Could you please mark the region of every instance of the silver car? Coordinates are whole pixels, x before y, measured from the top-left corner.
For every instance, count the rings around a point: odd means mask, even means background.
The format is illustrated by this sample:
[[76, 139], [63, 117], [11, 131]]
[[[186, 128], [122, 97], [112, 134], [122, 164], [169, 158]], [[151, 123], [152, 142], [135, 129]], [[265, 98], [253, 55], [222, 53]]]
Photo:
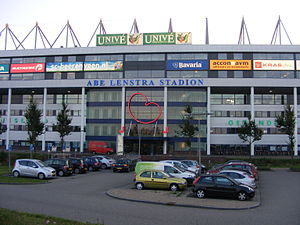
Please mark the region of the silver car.
[[51, 167], [47, 167], [42, 161], [35, 159], [17, 159], [13, 168], [12, 173], [14, 177], [24, 176], [31, 177], [35, 177], [39, 179], [53, 178], [56, 177], [56, 170]]

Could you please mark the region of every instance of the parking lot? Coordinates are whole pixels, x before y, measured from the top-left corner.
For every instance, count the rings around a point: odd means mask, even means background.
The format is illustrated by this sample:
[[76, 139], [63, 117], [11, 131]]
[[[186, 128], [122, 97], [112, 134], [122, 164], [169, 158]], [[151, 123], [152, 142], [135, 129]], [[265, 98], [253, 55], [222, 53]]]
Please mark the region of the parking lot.
[[246, 210], [225, 210], [205, 209], [181, 207], [175, 207], [171, 205], [163, 205], [140, 203], [115, 199], [105, 195], [108, 190], [119, 188], [133, 188], [133, 172], [127, 173], [114, 173], [110, 170], [103, 170], [84, 174], [80, 174], [68, 177], [62, 177], [52, 180], [48, 184], [28, 185], [0, 185], [0, 207], [34, 213], [38, 213], [77, 220], [81, 221], [96, 222], [113, 225], [116, 224], [155, 224], [159, 225], [166, 224], [242, 224], [265, 225], [299, 224], [299, 215], [300, 207], [298, 203], [300, 199], [300, 173], [295, 173], [282, 170], [265, 171], [260, 173], [261, 204], [258, 208]]

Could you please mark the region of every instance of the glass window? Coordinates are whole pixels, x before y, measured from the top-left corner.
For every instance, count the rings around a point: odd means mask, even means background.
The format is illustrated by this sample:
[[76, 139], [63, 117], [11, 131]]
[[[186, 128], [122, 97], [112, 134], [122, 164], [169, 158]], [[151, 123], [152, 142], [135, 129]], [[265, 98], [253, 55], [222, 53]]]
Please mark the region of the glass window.
[[152, 177], [155, 178], [161, 179], [165, 176], [160, 172], [154, 171], [152, 173]]
[[171, 90], [173, 89], [169, 89], [168, 94], [168, 102], [206, 102], [206, 91], [203, 91], [206, 89], [185, 89], [181, 90], [177, 89]]
[[231, 185], [232, 183], [230, 180], [224, 177], [216, 177], [215, 179], [215, 183], [221, 185]]
[[128, 61], [164, 61], [165, 59], [165, 55], [163, 54], [129, 54], [125, 55], [125, 60]]
[[151, 176], [151, 172], [150, 171], [146, 171], [144, 172], [139, 176], [142, 177], [146, 177], [150, 178]]
[[228, 105], [228, 104], [231, 105], [235, 103], [234, 100], [234, 94], [223, 94], [223, 104]]
[[222, 94], [211, 94], [211, 104], [213, 105], [217, 105], [222, 104]]
[[10, 58], [0, 58], [0, 64], [10, 64]]
[[266, 59], [264, 60], [271, 59], [280, 59], [285, 60], [290, 59], [294, 59], [294, 58], [293, 54], [275, 53], [277, 54], [267, 53], [253, 53], [253, 57], [254, 61], [256, 59]]
[[208, 177], [203, 176], [202, 178], [201, 176], [201, 182], [211, 184], [209, 183], [213, 183], [213, 178], [208, 176]]
[[204, 53], [191, 53], [187, 54], [168, 54], [167, 57], [168, 60], [188, 60], [199, 59], [199, 60], [203, 59], [207, 59], [208, 57], [208, 55]]
[[264, 93], [263, 98], [262, 104], [267, 105], [273, 105], [274, 104], [275, 96], [273, 95], [265, 94]]

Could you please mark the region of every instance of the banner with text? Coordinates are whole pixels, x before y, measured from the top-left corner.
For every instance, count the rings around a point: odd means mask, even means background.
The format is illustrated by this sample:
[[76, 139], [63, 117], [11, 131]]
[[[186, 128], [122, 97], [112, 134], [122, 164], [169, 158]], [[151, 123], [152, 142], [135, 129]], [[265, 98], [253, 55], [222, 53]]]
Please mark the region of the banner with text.
[[9, 73], [9, 64], [0, 64], [0, 73]]
[[252, 69], [252, 65], [251, 60], [210, 60], [210, 70], [250, 70]]
[[295, 69], [294, 60], [253, 60], [254, 68], [252, 69], [257, 70], [293, 70]]
[[96, 61], [94, 62], [84, 62], [84, 71], [119, 71], [123, 70], [123, 62], [121, 61]]
[[47, 63], [46, 66], [46, 72], [70, 72], [83, 71], [83, 62], [59, 62], [57, 63]]
[[129, 45], [157, 45], [180, 44], [191, 44], [192, 42], [192, 37], [191, 32], [167, 32], [163, 33], [147, 33], [125, 34], [100, 34], [96, 36], [96, 46], [108, 46]]
[[169, 70], [207, 70], [208, 68], [208, 61], [206, 60], [168, 60], [166, 65], [166, 69]]
[[43, 63], [29, 63], [25, 64], [11, 64], [10, 67], [10, 72], [13, 73], [37, 73], [44, 72], [45, 70], [45, 64]]

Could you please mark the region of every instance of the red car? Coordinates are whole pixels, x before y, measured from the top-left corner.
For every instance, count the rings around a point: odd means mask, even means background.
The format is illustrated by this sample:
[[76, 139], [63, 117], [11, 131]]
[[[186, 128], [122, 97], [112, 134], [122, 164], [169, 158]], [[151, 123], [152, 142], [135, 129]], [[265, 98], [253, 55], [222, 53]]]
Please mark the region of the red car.
[[246, 163], [236, 163], [232, 162], [234, 163], [230, 163], [222, 165], [218, 167], [212, 169], [207, 172], [209, 174], [213, 174], [218, 173], [222, 170], [240, 170], [245, 171], [251, 174], [256, 180], [258, 179], [258, 175], [256, 167], [253, 164], [245, 162]]

